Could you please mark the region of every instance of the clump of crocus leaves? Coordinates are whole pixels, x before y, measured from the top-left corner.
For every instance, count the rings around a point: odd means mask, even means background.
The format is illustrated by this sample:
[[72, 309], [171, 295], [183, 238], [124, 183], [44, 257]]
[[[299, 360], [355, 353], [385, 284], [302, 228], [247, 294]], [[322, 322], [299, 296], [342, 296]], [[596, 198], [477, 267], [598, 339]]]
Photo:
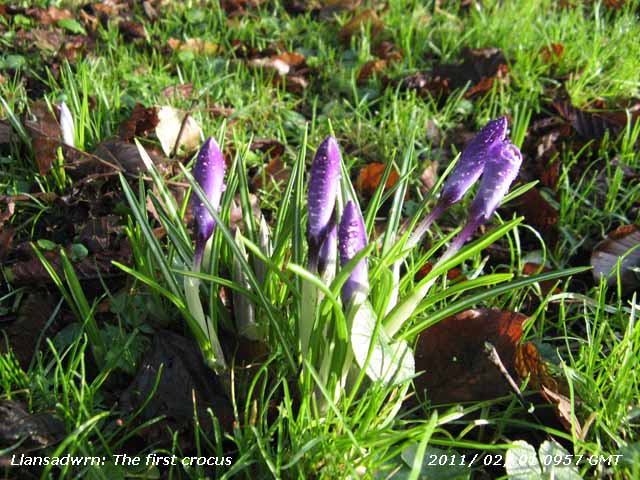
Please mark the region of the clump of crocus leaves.
[[[301, 308], [296, 319], [298, 344], [302, 362], [318, 369], [316, 380], [335, 395], [352, 387], [356, 388], [364, 376], [390, 384], [404, 382], [414, 374], [413, 356], [406, 340], [394, 337], [412, 317], [414, 312], [436, 279], [423, 282], [401, 298], [396, 294], [382, 312], [371, 306], [368, 255], [374, 249], [368, 243], [365, 223], [352, 187], [341, 173], [343, 169], [342, 159], [337, 140], [328, 136], [318, 147], [309, 172], [307, 200], [307, 236], [308, 256], [306, 277], [302, 282]], [[454, 256], [472, 236], [479, 226], [487, 222], [496, 210], [518, 173], [522, 160], [521, 152], [508, 140], [506, 117], [488, 123], [467, 146], [443, 186], [440, 197], [433, 208], [417, 226], [399, 241], [404, 241], [404, 252], [408, 252], [418, 244], [429, 227], [450, 207], [461, 200], [479, 178], [480, 184], [470, 207], [467, 222], [450, 243], [436, 265]], [[193, 171], [194, 181], [198, 183], [212, 207], [218, 209], [224, 188], [225, 165], [219, 147], [212, 138], [202, 146]], [[205, 316], [200, 302], [199, 279], [185, 276], [185, 293], [189, 309], [198, 326], [209, 337], [215, 366], [223, 369], [226, 365], [216, 332]], [[195, 225], [195, 245], [193, 270], [199, 272], [205, 254], [206, 246], [215, 228], [215, 221], [199, 197], [194, 195], [192, 203]], [[404, 257], [400, 254], [393, 266], [394, 274], [398, 273]], [[255, 308], [248, 300], [243, 310], [254, 312]], [[327, 298], [327, 292], [339, 291], [340, 296]]]

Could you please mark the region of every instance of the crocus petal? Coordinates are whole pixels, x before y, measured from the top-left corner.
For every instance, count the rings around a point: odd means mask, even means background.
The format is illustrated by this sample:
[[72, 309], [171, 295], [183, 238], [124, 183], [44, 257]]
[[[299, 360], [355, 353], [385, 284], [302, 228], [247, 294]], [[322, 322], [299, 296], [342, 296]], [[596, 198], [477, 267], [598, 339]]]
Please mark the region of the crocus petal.
[[59, 105], [60, 113], [60, 124], [62, 135], [63, 142], [71, 147], [75, 147], [75, 130], [73, 118], [71, 112], [65, 102], [61, 102]]
[[[192, 173], [195, 180], [201, 187], [212, 206], [217, 209], [219, 206], [224, 186], [225, 162], [218, 145], [213, 138], [209, 138], [201, 148]], [[211, 236], [215, 226], [215, 221], [204, 203], [195, 193], [192, 198], [193, 205], [192, 209], [195, 221], [196, 239], [196, 247], [193, 261], [199, 265], [206, 243]]]
[[470, 221], [486, 222], [493, 214], [508, 191], [511, 185], [517, 176], [522, 162], [522, 155], [518, 148], [506, 141], [496, 145], [491, 150], [489, 159], [485, 167], [478, 191], [470, 207]]
[[[366, 247], [367, 241], [365, 228], [362, 216], [358, 208], [353, 201], [349, 201], [346, 205], [343, 212], [338, 232], [338, 249], [340, 257], [340, 265], [342, 267], [358, 254], [359, 251]], [[355, 267], [352, 271], [348, 279], [342, 287], [342, 295], [343, 303], [346, 305], [355, 300], [359, 302], [365, 298], [369, 289], [367, 260], [363, 258]]]
[[[332, 224], [323, 242], [318, 255], [318, 272], [322, 277], [326, 272], [333, 276], [331, 273], [335, 274], [335, 268], [337, 257], [337, 225]], [[327, 272], [327, 271], [327, 270], [333, 268], [333, 272]]]
[[308, 214], [307, 237], [312, 254], [317, 253], [330, 227], [339, 184], [340, 174], [341, 156], [337, 142], [334, 137], [329, 136], [319, 145], [311, 167], [308, 192]]
[[488, 123], [467, 145], [453, 170], [448, 177], [443, 187], [440, 202], [446, 208], [459, 201], [478, 179], [482, 173], [489, 158], [489, 154], [492, 148], [505, 140], [507, 129], [507, 121], [506, 117], [501, 117]]

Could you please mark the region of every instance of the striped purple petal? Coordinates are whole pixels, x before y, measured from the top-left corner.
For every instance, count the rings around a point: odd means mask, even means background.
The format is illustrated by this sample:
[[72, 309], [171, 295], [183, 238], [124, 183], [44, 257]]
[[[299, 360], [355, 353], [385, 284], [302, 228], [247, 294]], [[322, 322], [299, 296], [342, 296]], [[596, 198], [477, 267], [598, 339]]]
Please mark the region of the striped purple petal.
[[508, 125], [506, 117], [501, 117], [488, 123], [467, 145], [453, 170], [447, 178], [443, 187], [440, 202], [444, 210], [459, 201], [478, 179], [482, 173], [489, 158], [489, 153], [494, 146], [502, 143], [505, 139]]
[[[217, 209], [219, 206], [224, 187], [225, 164], [223, 156], [216, 141], [210, 137], [201, 148], [192, 172], [194, 179], [201, 187], [212, 206]], [[197, 195], [193, 193], [192, 200], [192, 210], [195, 221], [196, 243], [194, 258], [194, 264], [200, 264], [206, 243], [213, 233], [215, 226], [215, 221], [204, 203]]]
[[334, 137], [329, 136], [319, 146], [313, 161], [310, 172], [308, 192], [308, 213], [307, 236], [311, 256], [316, 255], [330, 227], [339, 184], [340, 174], [341, 156], [337, 142]]
[[[340, 265], [342, 267], [355, 257], [359, 251], [366, 247], [367, 241], [365, 228], [362, 216], [358, 208], [353, 201], [349, 201], [346, 205], [343, 212], [338, 232], [338, 249], [340, 257]], [[348, 279], [342, 287], [342, 299], [345, 306], [354, 300], [354, 296], [361, 295], [363, 299], [369, 290], [368, 271], [367, 260], [363, 258], [355, 267], [352, 271]]]

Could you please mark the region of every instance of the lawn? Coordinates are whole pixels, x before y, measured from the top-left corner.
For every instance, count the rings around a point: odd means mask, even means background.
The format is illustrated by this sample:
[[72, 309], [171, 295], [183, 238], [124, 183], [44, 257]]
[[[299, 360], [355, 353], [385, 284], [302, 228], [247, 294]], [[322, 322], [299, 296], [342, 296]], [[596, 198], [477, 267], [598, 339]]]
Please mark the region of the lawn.
[[16, 1], [0, 6], [0, 474], [4, 478], [227, 478], [518, 479], [640, 478], [640, 330], [635, 292], [640, 284], [640, 153], [640, 2], [633, 0], [384, 1], [340, 0], [105, 1]]

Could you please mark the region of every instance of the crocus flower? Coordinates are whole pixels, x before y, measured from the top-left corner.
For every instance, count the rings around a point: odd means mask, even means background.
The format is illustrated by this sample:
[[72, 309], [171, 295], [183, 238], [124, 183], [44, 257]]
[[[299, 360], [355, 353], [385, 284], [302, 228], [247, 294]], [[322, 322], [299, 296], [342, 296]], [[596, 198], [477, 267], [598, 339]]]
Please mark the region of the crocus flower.
[[[223, 156], [216, 141], [210, 137], [201, 148], [192, 173], [195, 180], [200, 186], [214, 208], [218, 209], [224, 186], [225, 163]], [[194, 195], [192, 199], [193, 203], [193, 215], [195, 220], [196, 242], [194, 257], [194, 268], [199, 269], [206, 244], [215, 229], [215, 221], [204, 203], [198, 196]]]
[[330, 228], [339, 184], [340, 174], [341, 156], [337, 142], [334, 137], [329, 136], [322, 142], [318, 148], [311, 167], [308, 192], [308, 215], [307, 236], [309, 247], [309, 263], [313, 271], [317, 266], [319, 250]]
[[[343, 212], [338, 232], [338, 249], [340, 257], [340, 265], [342, 267], [358, 254], [359, 251], [366, 247], [367, 241], [365, 228], [362, 216], [357, 206], [353, 201], [349, 201], [346, 205]], [[365, 298], [369, 288], [368, 275], [368, 268], [366, 259], [362, 259], [355, 267], [352, 271], [348, 279], [342, 287], [342, 298], [345, 306], [352, 302], [356, 302], [360, 303]]]
[[75, 130], [73, 117], [70, 111], [65, 102], [61, 102], [58, 106], [60, 111], [60, 125], [63, 141], [67, 145], [75, 148]]
[[507, 117], [501, 117], [488, 123], [467, 145], [454, 168], [445, 181], [439, 201], [433, 209], [415, 229], [410, 238], [406, 247], [411, 248], [419, 242], [424, 234], [435, 220], [451, 206], [461, 200], [465, 193], [469, 190], [482, 174], [492, 153], [492, 149], [505, 141], [507, 129]]

